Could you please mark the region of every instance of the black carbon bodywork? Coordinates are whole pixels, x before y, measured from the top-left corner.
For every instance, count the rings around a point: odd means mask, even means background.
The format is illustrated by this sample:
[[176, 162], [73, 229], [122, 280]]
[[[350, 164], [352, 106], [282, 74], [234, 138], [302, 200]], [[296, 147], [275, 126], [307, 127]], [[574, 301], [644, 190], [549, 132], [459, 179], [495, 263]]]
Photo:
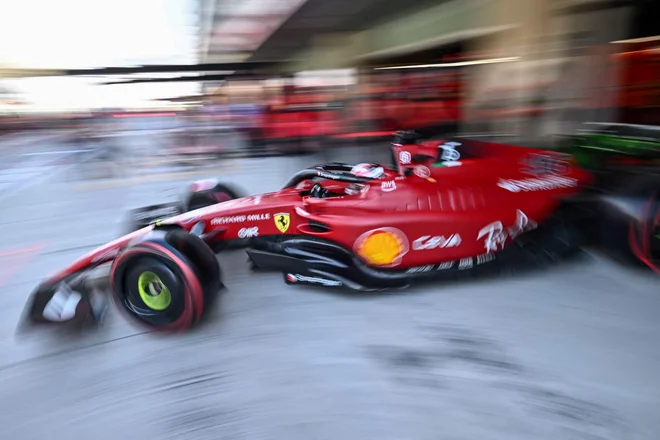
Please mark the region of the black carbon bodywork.
[[[369, 291], [404, 288], [413, 284], [443, 280], [448, 280], [487, 275], [499, 275], [517, 272], [521, 270], [538, 268], [576, 254], [580, 248], [582, 238], [575, 228], [558, 216], [537, 229], [521, 236], [503, 251], [450, 261], [443, 261], [428, 265], [406, 268], [377, 268], [366, 264], [350, 250], [328, 240], [300, 235], [293, 236], [261, 237], [251, 241], [246, 251], [255, 269], [283, 272], [288, 283], [315, 284], [331, 287], [344, 286], [354, 290]], [[287, 275], [293, 277], [300, 275], [295, 281], [287, 280]]]
[[660, 174], [646, 174], [648, 175], [627, 176], [616, 190], [601, 195], [597, 198], [599, 235], [598, 240], [600, 247], [610, 255], [622, 260], [628, 260], [641, 261], [648, 266], [657, 269], [660, 258], [660, 180]]
[[128, 212], [127, 224], [125, 227], [127, 233], [143, 228], [152, 224], [159, 220], [161, 220], [181, 214], [185, 212], [184, 207], [179, 203], [174, 202], [147, 206], [132, 210]]

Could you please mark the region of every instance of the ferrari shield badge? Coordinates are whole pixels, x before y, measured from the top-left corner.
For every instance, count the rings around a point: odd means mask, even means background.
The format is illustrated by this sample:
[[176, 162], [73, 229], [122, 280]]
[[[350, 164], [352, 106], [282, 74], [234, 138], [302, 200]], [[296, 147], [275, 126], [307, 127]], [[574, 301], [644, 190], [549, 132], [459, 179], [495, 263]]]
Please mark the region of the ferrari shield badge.
[[274, 215], [274, 221], [277, 228], [281, 233], [285, 233], [288, 229], [290, 224], [290, 214], [288, 213], [278, 213]]

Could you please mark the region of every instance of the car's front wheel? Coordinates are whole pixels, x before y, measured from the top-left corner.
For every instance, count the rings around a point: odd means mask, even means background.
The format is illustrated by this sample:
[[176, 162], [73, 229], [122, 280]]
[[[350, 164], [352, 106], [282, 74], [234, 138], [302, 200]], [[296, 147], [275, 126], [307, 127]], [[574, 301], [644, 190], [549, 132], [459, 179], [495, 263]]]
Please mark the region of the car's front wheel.
[[[195, 246], [181, 245], [182, 241], [193, 241], [198, 239], [181, 231], [177, 240], [172, 240], [172, 231], [158, 231], [150, 236], [134, 244], [124, 251], [114, 262], [111, 271], [111, 282], [114, 301], [118, 307], [139, 323], [155, 330], [180, 331], [188, 329], [196, 325], [208, 310], [220, 286], [219, 271], [216, 260], [210, 261], [205, 255], [201, 257], [195, 253]], [[201, 267], [202, 262], [209, 267]]]

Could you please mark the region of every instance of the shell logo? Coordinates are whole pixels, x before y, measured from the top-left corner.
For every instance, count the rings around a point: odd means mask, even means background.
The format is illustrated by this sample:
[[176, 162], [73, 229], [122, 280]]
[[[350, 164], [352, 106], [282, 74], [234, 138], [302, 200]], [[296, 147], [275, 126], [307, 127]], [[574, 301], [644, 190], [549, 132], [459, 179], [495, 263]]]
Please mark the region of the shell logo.
[[354, 245], [354, 252], [366, 262], [371, 265], [384, 267], [393, 266], [400, 264], [402, 258], [409, 250], [409, 243], [407, 238], [403, 232], [395, 228], [386, 227], [368, 231], [361, 235], [356, 241]]

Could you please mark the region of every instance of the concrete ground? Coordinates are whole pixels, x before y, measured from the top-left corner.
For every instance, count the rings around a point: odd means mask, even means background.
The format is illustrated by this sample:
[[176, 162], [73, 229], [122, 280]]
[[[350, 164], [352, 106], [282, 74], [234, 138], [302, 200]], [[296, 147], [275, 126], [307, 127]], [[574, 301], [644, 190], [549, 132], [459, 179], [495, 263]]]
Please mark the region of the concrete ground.
[[114, 168], [95, 160], [100, 152], [58, 143], [25, 145], [4, 156], [0, 184], [0, 439], [45, 439], [286, 439], [433, 440], [437, 439], [570, 440], [655, 440], [660, 430], [660, 293], [657, 277], [619, 267], [607, 260], [587, 256], [583, 261], [520, 278], [422, 287], [390, 294], [354, 297], [307, 287], [286, 287], [279, 274], [250, 275], [241, 250], [219, 256], [228, 287], [210, 323], [192, 333], [167, 337], [146, 333], [113, 311], [101, 330], [70, 338], [39, 333], [17, 341], [14, 329], [28, 293], [44, 276], [120, 233], [125, 210], [172, 198], [184, 183], [196, 177], [225, 176], [253, 193], [276, 189], [301, 167], [324, 161], [387, 160], [387, 149], [344, 149], [314, 157], [251, 159], [232, 159], [204, 168], [187, 169], [147, 163], [155, 136], [127, 137], [123, 144], [133, 151], [132, 157]]

